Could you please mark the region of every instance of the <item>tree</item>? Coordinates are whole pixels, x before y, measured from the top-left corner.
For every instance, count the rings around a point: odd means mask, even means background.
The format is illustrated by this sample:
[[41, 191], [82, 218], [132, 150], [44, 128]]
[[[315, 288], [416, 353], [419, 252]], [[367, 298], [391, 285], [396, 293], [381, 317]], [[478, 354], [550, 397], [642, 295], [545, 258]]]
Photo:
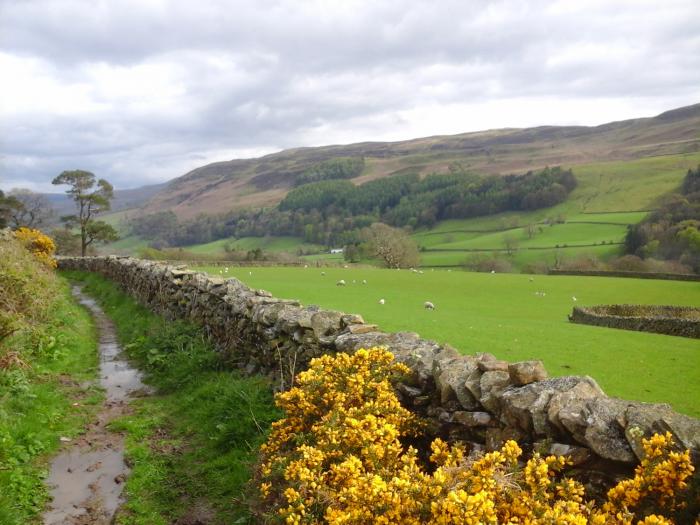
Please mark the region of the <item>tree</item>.
[[53, 210], [48, 200], [42, 195], [26, 189], [13, 189], [10, 193], [10, 198], [14, 199], [15, 204], [12, 208], [11, 212], [10, 223], [12, 228], [17, 229], [21, 227], [33, 228], [37, 228], [46, 224], [53, 214]]
[[16, 199], [10, 196], [6, 196], [2, 190], [0, 190], [0, 228], [6, 228], [11, 217], [12, 212], [16, 205]]
[[400, 229], [394, 228], [382, 223], [374, 223], [369, 227], [364, 229], [361, 236], [367, 242], [370, 253], [384, 261], [388, 268], [397, 268], [415, 266], [419, 264], [420, 259], [418, 249], [416, 243], [410, 238], [406, 232]]
[[78, 214], [60, 217], [69, 229], [75, 227], [80, 229], [81, 255], [85, 256], [89, 245], [95, 242], [108, 242], [119, 238], [115, 229], [103, 221], [97, 221], [94, 217], [99, 213], [110, 209], [110, 201], [113, 197], [113, 186], [103, 178], [96, 181], [94, 173], [81, 170], [63, 171], [51, 183], [55, 185], [69, 185], [71, 188], [65, 192], [74, 200]]
[[519, 241], [511, 234], [505, 234], [503, 237], [503, 244], [507, 254], [511, 256], [518, 250], [519, 246]]

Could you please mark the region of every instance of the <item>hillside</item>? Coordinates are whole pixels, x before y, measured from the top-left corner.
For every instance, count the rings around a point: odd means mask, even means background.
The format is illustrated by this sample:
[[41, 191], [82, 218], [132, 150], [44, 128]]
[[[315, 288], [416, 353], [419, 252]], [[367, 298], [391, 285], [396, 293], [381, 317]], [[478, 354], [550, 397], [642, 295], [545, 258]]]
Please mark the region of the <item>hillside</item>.
[[335, 157], [365, 157], [365, 170], [352, 181], [357, 183], [401, 173], [419, 173], [446, 172], [451, 164], [458, 163], [470, 171], [489, 174], [517, 173], [552, 165], [576, 166], [605, 162], [626, 162], [644, 158], [700, 152], [700, 104], [665, 112], [655, 117], [615, 122], [593, 127], [577, 126], [546, 126], [522, 129], [501, 129], [447, 136], [436, 136], [397, 142], [367, 142], [354, 144], [292, 149], [254, 159], [239, 159], [206, 165], [173, 180], [153, 196], [148, 203], [149, 211], [172, 210], [183, 220], [201, 213], [212, 214], [237, 208], [273, 205], [280, 201], [293, 185], [297, 177], [314, 164]]

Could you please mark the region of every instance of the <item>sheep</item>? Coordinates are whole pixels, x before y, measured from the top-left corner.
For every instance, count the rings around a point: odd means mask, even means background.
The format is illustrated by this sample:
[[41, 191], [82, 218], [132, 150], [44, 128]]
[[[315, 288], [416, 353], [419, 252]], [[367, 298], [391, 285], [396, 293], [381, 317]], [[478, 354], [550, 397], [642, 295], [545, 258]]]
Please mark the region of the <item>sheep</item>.
[[367, 283], [367, 282], [364, 278], [362, 281], [363, 286], [364, 285], [368, 284]]
[[572, 299], [575, 303], [577, 300], [578, 299], [574, 296], [572, 296]]
[[384, 305], [385, 303], [385, 299], [381, 298], [383, 299], [381, 299], [378, 301], [380, 305]]
[[431, 302], [429, 301], [425, 301], [424, 304], [424, 308], [429, 310], [433, 310], [435, 309], [435, 305]]
[[529, 282], [534, 282], [534, 278], [533, 277], [529, 277]]
[[342, 279], [340, 280], [335, 284], [338, 286], [345, 286], [346, 284], [345, 280]]
[[323, 272], [322, 270], [321, 275], [321, 276], [325, 276], [326, 275], [324, 270]]

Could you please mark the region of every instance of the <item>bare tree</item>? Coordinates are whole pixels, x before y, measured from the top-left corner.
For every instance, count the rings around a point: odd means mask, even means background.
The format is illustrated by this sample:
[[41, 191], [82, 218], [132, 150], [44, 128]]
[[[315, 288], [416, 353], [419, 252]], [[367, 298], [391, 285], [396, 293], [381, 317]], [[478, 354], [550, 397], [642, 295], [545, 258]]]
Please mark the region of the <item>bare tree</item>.
[[505, 249], [508, 256], [512, 256], [519, 248], [519, 242], [514, 235], [510, 234], [505, 234], [503, 237], [503, 245]]
[[49, 202], [45, 196], [26, 189], [12, 189], [9, 194], [18, 204], [11, 209], [10, 220], [11, 227], [16, 228], [24, 227], [31, 228], [37, 228], [45, 225], [53, 215], [54, 212]]
[[362, 231], [362, 238], [367, 242], [368, 248], [370, 253], [379, 258], [390, 268], [397, 268], [414, 266], [418, 266], [420, 258], [416, 243], [410, 238], [406, 232], [400, 229], [394, 228], [382, 223], [375, 223]]
[[526, 225], [523, 229], [528, 239], [532, 239], [536, 232], [536, 225], [531, 223], [531, 224]]

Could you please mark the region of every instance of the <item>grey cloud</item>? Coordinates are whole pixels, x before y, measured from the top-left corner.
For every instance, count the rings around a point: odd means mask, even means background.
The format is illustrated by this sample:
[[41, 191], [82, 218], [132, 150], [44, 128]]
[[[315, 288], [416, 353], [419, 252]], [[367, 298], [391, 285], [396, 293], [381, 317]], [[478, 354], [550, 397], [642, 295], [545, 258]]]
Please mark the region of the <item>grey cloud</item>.
[[[124, 188], [177, 176], [218, 152], [241, 150], [271, 150], [308, 144], [317, 129], [349, 130], [346, 137], [359, 138], [350, 131], [359, 124], [383, 137], [403, 121], [402, 112], [437, 104], [483, 103], [515, 97], [588, 99], [603, 98], [654, 100], [655, 107], [697, 102], [700, 97], [700, 41], [695, 35], [700, 16], [695, 0], [663, 2], [589, 3], [530, 1], [480, 1], [408, 2], [402, 1], [317, 3], [285, 2], [193, 2], [186, 0], [153, 3], [140, 0], [95, 3], [89, 0], [7, 0], [0, 2], [0, 44], [4, 54], [38, 62], [58, 84], [89, 87], [89, 97], [99, 108], [75, 113], [14, 111], [0, 121], [0, 187], [9, 181], [45, 181], [63, 169], [77, 167], [96, 170]], [[162, 93], [160, 84], [136, 97], [114, 95], [109, 76], [100, 77], [99, 68], [117, 68], [134, 83], [150, 82], [137, 74], [142, 65], [163, 67], [176, 94]]]

